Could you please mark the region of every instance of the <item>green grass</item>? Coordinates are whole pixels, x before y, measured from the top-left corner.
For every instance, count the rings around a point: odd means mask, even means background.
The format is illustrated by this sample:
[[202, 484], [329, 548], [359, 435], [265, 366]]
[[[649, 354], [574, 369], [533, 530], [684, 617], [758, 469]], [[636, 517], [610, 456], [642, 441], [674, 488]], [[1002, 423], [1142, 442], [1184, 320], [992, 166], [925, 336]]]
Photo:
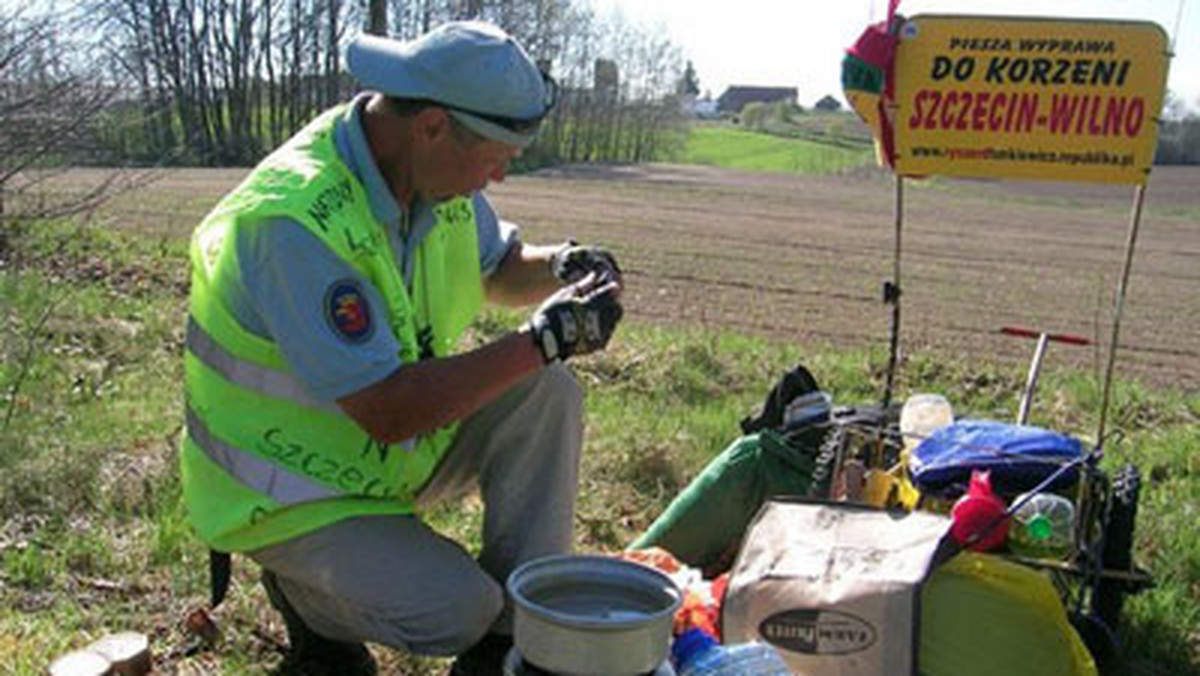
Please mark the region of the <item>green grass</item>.
[[[0, 486], [0, 662], [9, 674], [40, 675], [51, 658], [112, 632], [130, 630], [149, 634], [163, 673], [263, 673], [279, 665], [283, 627], [266, 605], [251, 563], [237, 559], [235, 589], [216, 617], [224, 635], [215, 648], [205, 648], [181, 627], [187, 611], [206, 603], [206, 552], [192, 534], [180, 504], [175, 455], [180, 431], [182, 334], [187, 266], [181, 243], [56, 224], [6, 234], [0, 293], [0, 415]], [[777, 377], [799, 361], [807, 365], [839, 403], [873, 402], [879, 395], [885, 354], [879, 351], [811, 351], [738, 334], [624, 324], [607, 352], [573, 362], [587, 395], [587, 436], [576, 529], [578, 546], [585, 551], [618, 551], [644, 530], [691, 477], [738, 435], [738, 420], [757, 406]], [[1131, 601], [1126, 639], [1137, 674], [1200, 674], [1200, 530], [1195, 528], [1200, 506], [1200, 395], [1119, 383], [1110, 424], [1121, 433], [1106, 462], [1135, 461], [1145, 475], [1137, 541], [1139, 561], [1154, 572], [1158, 586]], [[1003, 366], [918, 352], [903, 363], [898, 396], [926, 390], [946, 394], [960, 414], [1012, 417], [1024, 373]], [[1092, 379], [1065, 370], [1044, 373], [1035, 422], [1086, 436], [1094, 434], [1100, 389]], [[440, 530], [477, 548], [481, 510], [477, 499], [439, 509], [429, 519]], [[446, 662], [380, 653], [391, 674], [441, 674]], [[515, 313], [491, 313], [476, 324], [476, 340], [502, 333], [524, 317]]]
[[830, 174], [870, 163], [874, 160], [870, 149], [850, 149], [794, 138], [790, 138], [714, 125], [698, 125], [693, 128], [678, 161], [685, 164], [696, 164], [759, 171], [810, 174]]

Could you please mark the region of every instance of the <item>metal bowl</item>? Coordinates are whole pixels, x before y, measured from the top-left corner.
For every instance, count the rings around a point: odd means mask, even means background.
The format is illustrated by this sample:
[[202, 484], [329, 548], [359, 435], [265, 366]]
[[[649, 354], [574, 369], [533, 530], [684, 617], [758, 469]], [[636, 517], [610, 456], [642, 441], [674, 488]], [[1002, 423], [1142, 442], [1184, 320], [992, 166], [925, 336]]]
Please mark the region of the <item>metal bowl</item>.
[[569, 676], [632, 676], [654, 672], [667, 658], [674, 615], [681, 603], [681, 592], [668, 577], [650, 568], [634, 563], [608, 557], [567, 555], [548, 557], [528, 562], [512, 572], [506, 584], [514, 605], [514, 642], [524, 659], [540, 669]]

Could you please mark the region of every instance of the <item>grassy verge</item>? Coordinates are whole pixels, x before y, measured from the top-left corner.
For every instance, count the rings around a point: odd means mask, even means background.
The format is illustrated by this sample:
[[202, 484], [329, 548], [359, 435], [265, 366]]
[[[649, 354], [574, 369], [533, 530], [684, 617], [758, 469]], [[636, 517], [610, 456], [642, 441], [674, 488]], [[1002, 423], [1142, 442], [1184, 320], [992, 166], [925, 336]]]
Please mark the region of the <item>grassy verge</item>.
[[685, 164], [697, 164], [739, 169], [788, 173], [819, 174], [836, 173], [845, 169], [870, 163], [874, 157], [870, 149], [849, 149], [796, 138], [790, 138], [712, 125], [700, 125], [693, 128], [678, 161]]
[[[187, 265], [181, 241], [137, 238], [64, 225], [41, 225], [20, 232], [6, 228], [0, 241], [0, 346], [0, 673], [41, 674], [52, 657], [114, 631], [133, 630], [149, 634], [163, 673], [263, 673], [278, 667], [284, 630], [265, 602], [249, 563], [237, 564], [235, 590], [217, 617], [224, 633], [215, 650], [205, 649], [181, 627], [187, 610], [203, 605], [207, 594], [205, 551], [192, 536], [180, 507], [175, 455], [180, 429], [182, 333]], [[777, 376], [797, 362], [805, 362], [840, 403], [868, 402], [879, 395], [882, 353], [812, 351], [732, 334], [626, 325], [607, 353], [574, 363], [587, 392], [588, 435], [577, 525], [579, 547], [589, 551], [617, 551], [639, 534], [698, 470], [737, 435], [737, 420], [756, 406]], [[1155, 572], [1158, 586], [1131, 601], [1127, 642], [1136, 674], [1200, 673], [1200, 533], [1194, 526], [1200, 501], [1200, 396], [1119, 384], [1113, 422], [1122, 434], [1108, 461], [1134, 460], [1147, 476], [1139, 519], [1138, 550], [1140, 561]], [[994, 365], [914, 353], [904, 363], [900, 395], [920, 390], [946, 393], [961, 414], [1010, 418], [1022, 375]], [[1099, 387], [1077, 373], [1049, 372], [1044, 377], [1036, 423], [1084, 434], [1094, 431]], [[467, 542], [477, 542], [480, 506], [469, 501], [430, 516], [436, 527]], [[439, 674], [445, 662], [380, 654], [391, 674]], [[492, 313], [476, 327], [481, 338], [504, 330], [520, 317]]]

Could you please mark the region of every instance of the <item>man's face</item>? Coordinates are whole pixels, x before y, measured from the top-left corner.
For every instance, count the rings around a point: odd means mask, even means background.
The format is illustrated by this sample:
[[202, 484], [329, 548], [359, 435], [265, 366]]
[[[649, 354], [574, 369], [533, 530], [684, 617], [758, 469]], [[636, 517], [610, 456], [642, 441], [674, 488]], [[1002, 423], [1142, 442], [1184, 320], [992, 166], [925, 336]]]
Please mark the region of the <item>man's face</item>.
[[415, 177], [421, 198], [432, 201], [441, 201], [483, 190], [491, 182], [503, 182], [510, 161], [521, 155], [521, 148], [491, 140], [472, 139], [461, 130], [454, 129], [447, 117], [447, 132], [438, 141], [430, 146], [431, 152], [423, 174]]

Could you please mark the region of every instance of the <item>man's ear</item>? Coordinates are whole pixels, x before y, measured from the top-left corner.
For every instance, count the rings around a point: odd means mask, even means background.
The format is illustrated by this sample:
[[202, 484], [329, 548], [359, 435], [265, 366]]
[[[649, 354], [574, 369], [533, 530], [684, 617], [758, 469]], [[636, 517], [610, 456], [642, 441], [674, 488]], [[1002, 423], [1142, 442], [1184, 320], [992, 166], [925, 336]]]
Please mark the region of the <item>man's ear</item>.
[[446, 109], [436, 106], [427, 106], [417, 113], [413, 119], [413, 127], [415, 134], [424, 141], [433, 143], [438, 142], [452, 133], [452, 122]]

